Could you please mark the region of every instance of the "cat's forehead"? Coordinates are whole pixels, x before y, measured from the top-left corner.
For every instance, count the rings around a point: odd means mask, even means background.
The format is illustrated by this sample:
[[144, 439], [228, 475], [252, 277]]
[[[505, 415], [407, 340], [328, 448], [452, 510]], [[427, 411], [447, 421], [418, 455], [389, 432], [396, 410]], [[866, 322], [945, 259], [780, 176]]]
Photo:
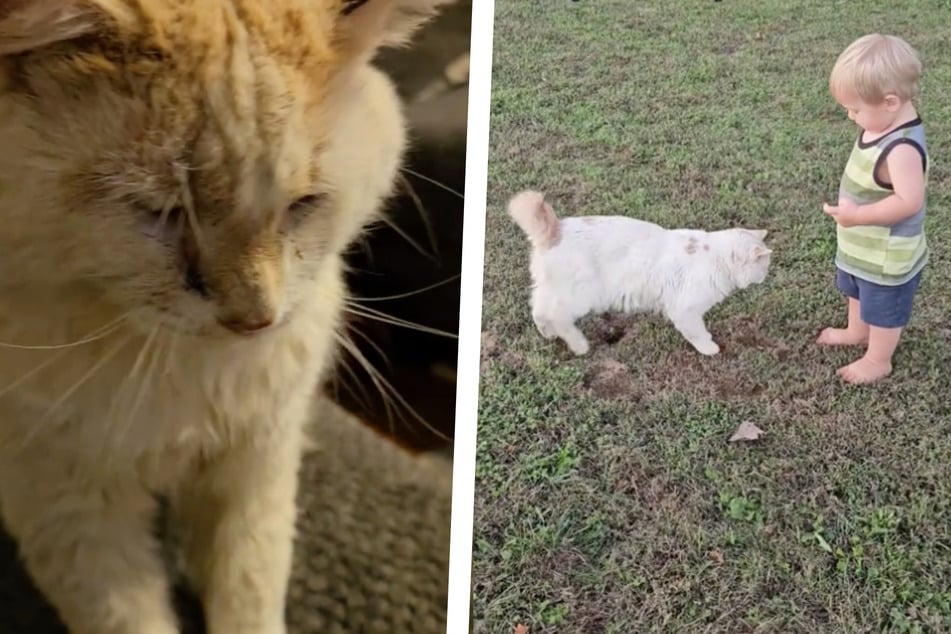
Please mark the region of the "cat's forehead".
[[162, 50], [183, 67], [201, 68], [240, 64], [234, 53], [242, 52], [257, 60], [267, 59], [289, 66], [319, 72], [334, 62], [333, 35], [338, 11], [337, 2], [314, 0], [204, 0], [200, 2], [182, 2], [178, 0], [151, 0], [146, 2], [129, 3], [138, 7], [138, 19], [126, 22], [127, 36]]
[[151, 183], [158, 193], [177, 185], [176, 170], [187, 168], [197, 201], [207, 203], [202, 207], [225, 208], [236, 204], [265, 205], [284, 191], [301, 189], [317, 178], [310, 157], [321, 133], [310, 123], [306, 112], [321, 107], [321, 90], [333, 68], [331, 13], [320, 13], [321, 2], [288, 0], [234, 2], [219, 0], [192, 2], [154, 0], [120, 5], [137, 7], [134, 14], [122, 14], [112, 35], [78, 43], [76, 52], [52, 68], [110, 91], [133, 92], [131, 103], [141, 101], [144, 108], [132, 119], [150, 130], [147, 137], [130, 144], [120, 137], [123, 152], [111, 152], [102, 170], [128, 173], [130, 184]]
[[94, 0], [103, 10], [105, 25], [91, 33], [45, 49], [30, 57], [25, 63], [42, 67], [41, 75], [58, 84], [86, 90], [112, 85], [117, 89], [159, 96], [164, 92], [177, 93], [169, 102], [188, 101], [189, 92], [197, 98], [215, 86], [228, 85], [238, 102], [245, 93], [255, 92], [259, 98], [281, 98], [285, 93], [297, 91], [296, 99], [319, 97], [320, 88], [326, 85], [340, 63], [335, 47], [335, 32], [339, 9], [332, 0], [203, 0], [194, 3], [175, 0]]
[[332, 72], [335, 64], [334, 33], [336, 14], [332, 1], [298, 0], [203, 0], [199, 2], [182, 2], [178, 0], [114, 1], [98, 0], [114, 19], [110, 28], [83, 43], [86, 49], [76, 60], [84, 59], [83, 69], [77, 65], [78, 72], [101, 71], [118, 75], [173, 75], [181, 86], [199, 86], [213, 80], [258, 81], [274, 83], [277, 75], [295, 72], [306, 74], [313, 84], [319, 84], [322, 78]]

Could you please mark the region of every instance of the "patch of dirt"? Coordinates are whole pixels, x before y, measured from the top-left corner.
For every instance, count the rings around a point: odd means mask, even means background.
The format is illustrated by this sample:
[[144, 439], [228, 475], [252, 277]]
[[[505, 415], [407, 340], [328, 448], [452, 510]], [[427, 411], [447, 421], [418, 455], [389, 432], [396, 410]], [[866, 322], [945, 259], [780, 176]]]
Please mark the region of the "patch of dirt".
[[691, 166], [682, 168], [678, 185], [679, 187], [675, 194], [676, 197], [688, 200], [709, 200], [715, 197], [716, 191], [716, 185], [707, 171]]
[[570, 612], [571, 623], [573, 627], [582, 632], [606, 632], [612, 620], [618, 610], [616, 606], [622, 599], [615, 590], [606, 593], [600, 588], [592, 588], [583, 592], [585, 596], [574, 598], [574, 603]]
[[722, 321], [716, 329], [721, 333], [721, 337], [726, 345], [731, 345], [770, 350], [776, 354], [778, 360], [784, 360], [792, 350], [784, 341], [770, 337], [762, 331], [761, 325], [755, 318], [748, 315], [739, 315]]
[[549, 552], [541, 563], [542, 568], [549, 571], [553, 575], [565, 575], [576, 569], [583, 567], [586, 563], [583, 555], [576, 550], [561, 549]]
[[481, 336], [480, 359], [480, 372], [485, 370], [486, 365], [490, 359], [496, 359], [503, 364], [513, 368], [518, 368], [524, 366], [524, 357], [521, 355], [501, 346], [498, 336], [493, 331], [482, 331]]
[[592, 325], [588, 336], [591, 341], [612, 345], [635, 336], [637, 323], [636, 316], [620, 313], [606, 313], [598, 318]]
[[595, 361], [590, 365], [583, 380], [583, 386], [596, 396], [603, 398], [615, 398], [624, 397], [628, 400], [632, 399], [639, 400], [641, 396], [628, 366], [614, 359], [607, 358]]
[[484, 367], [486, 361], [490, 358], [496, 356], [499, 349], [499, 344], [497, 335], [489, 331], [483, 331], [481, 334], [480, 357], [480, 369]]
[[724, 347], [719, 356], [712, 358], [703, 357], [691, 349], [669, 355], [663, 360], [644, 367], [646, 375], [643, 380], [650, 388], [650, 400], [661, 400], [673, 394], [690, 394], [699, 398], [735, 401], [753, 399], [762, 394], [767, 388], [766, 382], [756, 375], [750, 373], [734, 355], [728, 354]]
[[[716, 357], [708, 358], [700, 355], [688, 344], [661, 356], [656, 356], [642, 366], [637, 377], [633, 375], [629, 366], [607, 355], [590, 360], [582, 386], [596, 396], [603, 398], [663, 399], [674, 393], [686, 393], [717, 400], [748, 400], [760, 397], [768, 388], [765, 378], [749, 372], [742, 359], [744, 351], [751, 349], [767, 350], [780, 364], [797, 352], [790, 345], [763, 332], [761, 324], [753, 317], [740, 315], [710, 325], [722, 350]], [[609, 313], [600, 317], [588, 327], [588, 336], [593, 344], [613, 345], [637, 338], [639, 330], [638, 316], [618, 313]]]

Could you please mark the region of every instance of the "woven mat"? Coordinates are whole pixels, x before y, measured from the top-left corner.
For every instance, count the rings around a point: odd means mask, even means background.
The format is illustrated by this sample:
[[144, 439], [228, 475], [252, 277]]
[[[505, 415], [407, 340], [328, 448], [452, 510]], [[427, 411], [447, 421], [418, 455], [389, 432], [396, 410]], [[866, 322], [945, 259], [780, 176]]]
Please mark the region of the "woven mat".
[[[299, 533], [294, 571], [288, 603], [289, 634], [445, 634], [451, 490], [451, 467], [447, 459], [426, 455], [414, 457], [372, 432], [335, 406], [324, 403], [313, 434], [320, 445], [307, 455], [301, 475]], [[36, 592], [19, 565], [13, 544], [0, 534], [0, 634], [65, 634], [54, 613]], [[184, 634], [199, 634], [204, 630], [195, 601], [183, 595], [179, 596]]]

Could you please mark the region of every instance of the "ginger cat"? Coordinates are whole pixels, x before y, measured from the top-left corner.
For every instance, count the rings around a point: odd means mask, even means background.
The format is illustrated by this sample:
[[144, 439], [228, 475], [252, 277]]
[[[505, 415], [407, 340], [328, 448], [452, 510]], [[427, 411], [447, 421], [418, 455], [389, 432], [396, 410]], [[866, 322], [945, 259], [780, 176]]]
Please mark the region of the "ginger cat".
[[444, 0], [6, 0], [0, 3], [0, 416], [0, 518], [18, 542], [27, 570], [73, 634], [177, 634], [179, 630], [152, 528], [157, 494], [167, 495], [183, 535], [185, 572], [202, 600], [209, 634], [282, 634], [295, 519], [296, 478], [310, 403], [333, 354], [344, 301], [341, 253], [371, 220], [391, 190], [406, 143], [400, 104], [392, 84], [368, 63], [380, 46], [402, 43]]

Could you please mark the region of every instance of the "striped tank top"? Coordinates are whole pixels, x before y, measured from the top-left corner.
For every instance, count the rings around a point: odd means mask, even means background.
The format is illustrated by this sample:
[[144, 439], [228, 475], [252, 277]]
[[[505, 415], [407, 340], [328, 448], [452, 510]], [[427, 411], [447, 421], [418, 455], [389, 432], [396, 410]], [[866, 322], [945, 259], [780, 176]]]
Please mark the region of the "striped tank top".
[[[897, 286], [910, 280], [924, 267], [928, 259], [928, 250], [924, 229], [926, 204], [923, 198], [922, 207], [913, 215], [891, 226], [859, 225], [846, 228], [837, 225], [837, 252], [835, 262], [840, 269], [861, 279], [885, 286]], [[922, 154], [926, 183], [929, 168], [924, 130], [919, 117], [874, 140], [864, 144], [861, 132], [846, 165], [840, 184], [839, 197], [851, 199], [861, 206], [876, 202], [894, 194], [892, 186], [880, 181], [876, 175], [877, 169], [885, 160], [892, 148], [901, 143], [911, 144]]]

